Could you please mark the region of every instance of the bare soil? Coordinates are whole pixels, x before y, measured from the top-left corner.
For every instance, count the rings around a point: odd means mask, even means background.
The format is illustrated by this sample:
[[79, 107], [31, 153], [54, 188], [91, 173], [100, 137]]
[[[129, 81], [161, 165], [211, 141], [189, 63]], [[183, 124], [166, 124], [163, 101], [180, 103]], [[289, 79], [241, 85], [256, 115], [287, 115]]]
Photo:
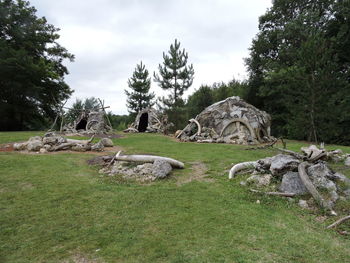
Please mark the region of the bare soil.
[[208, 176], [206, 173], [208, 170], [207, 166], [204, 163], [200, 162], [193, 162], [189, 164], [193, 165], [192, 166], [191, 169], [192, 171], [190, 175], [182, 176], [177, 178], [177, 185], [180, 186], [184, 184], [189, 183], [193, 181], [199, 181], [210, 182], [214, 182], [215, 180], [211, 178], [208, 178]]

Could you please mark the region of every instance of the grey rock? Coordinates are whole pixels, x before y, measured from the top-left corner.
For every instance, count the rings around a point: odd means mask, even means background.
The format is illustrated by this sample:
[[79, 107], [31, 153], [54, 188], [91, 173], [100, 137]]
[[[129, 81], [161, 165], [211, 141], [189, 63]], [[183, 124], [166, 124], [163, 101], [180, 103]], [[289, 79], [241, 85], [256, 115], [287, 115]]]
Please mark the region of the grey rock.
[[57, 137], [49, 136], [50, 137], [45, 137], [43, 138], [43, 142], [44, 144], [55, 145], [57, 143], [58, 139]]
[[263, 175], [254, 175], [249, 177], [246, 181], [249, 184], [254, 184], [258, 187], [268, 186], [270, 184], [272, 176], [269, 174], [265, 174]]
[[266, 158], [258, 160], [257, 162], [258, 162], [260, 168], [265, 170], [269, 170], [270, 169], [272, 157], [266, 157]]
[[339, 196], [336, 191], [331, 191], [330, 194], [330, 199], [334, 204], [339, 198]]
[[43, 146], [43, 144], [41, 140], [33, 140], [31, 141], [32, 140], [28, 141], [27, 148], [28, 151], [39, 151]]
[[272, 174], [272, 175], [276, 176], [281, 175], [288, 171], [291, 171], [296, 170], [300, 162], [299, 160], [294, 157], [290, 155], [279, 154], [271, 158], [271, 163], [270, 170]]
[[320, 162], [316, 164], [311, 166], [307, 169], [307, 172], [309, 176], [316, 188], [327, 190], [329, 192], [338, 190], [334, 182], [327, 178], [333, 178], [333, 172], [327, 167], [326, 163], [322, 162]]
[[344, 196], [348, 199], [350, 199], [350, 189], [345, 190], [343, 192]]
[[350, 157], [347, 157], [344, 162], [344, 163], [346, 166], [350, 166]]
[[308, 209], [309, 207], [306, 200], [304, 200], [300, 199], [298, 203], [299, 206], [304, 209]]
[[72, 146], [71, 150], [74, 151], [84, 152], [90, 149], [92, 147], [88, 147], [82, 144], [77, 144], [74, 146]]
[[13, 147], [15, 151], [16, 150], [20, 150], [18, 151], [22, 150], [25, 150], [27, 146], [28, 143], [26, 142], [22, 143], [14, 143]]
[[171, 165], [167, 162], [163, 160], [156, 160], [153, 164], [153, 169], [152, 173], [155, 177], [159, 178], [163, 178], [167, 176], [172, 170], [172, 169]]
[[279, 188], [279, 191], [286, 193], [294, 193], [300, 195], [309, 193], [308, 192], [308, 191], [302, 182], [299, 176], [298, 172], [292, 172], [290, 171], [283, 175], [282, 182]]
[[103, 138], [99, 141], [103, 144], [104, 147], [113, 147], [114, 145], [112, 140], [108, 138]]
[[102, 151], [104, 150], [104, 146], [101, 142], [101, 141], [97, 143], [96, 143], [91, 146], [91, 150], [94, 151]]

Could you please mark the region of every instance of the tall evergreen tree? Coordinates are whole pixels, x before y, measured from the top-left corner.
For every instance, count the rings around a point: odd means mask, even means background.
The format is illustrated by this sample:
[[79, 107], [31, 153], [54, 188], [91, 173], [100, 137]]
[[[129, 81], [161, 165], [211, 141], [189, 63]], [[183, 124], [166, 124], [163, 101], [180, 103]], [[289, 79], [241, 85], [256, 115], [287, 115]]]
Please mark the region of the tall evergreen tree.
[[69, 73], [67, 69], [62, 62], [66, 59], [73, 61], [74, 56], [56, 42], [59, 38], [58, 29], [52, 25], [47, 23], [45, 17], [40, 18], [36, 16], [36, 9], [30, 6], [29, 2], [21, 0], [0, 0], [0, 117], [0, 130], [13, 130], [36, 129], [44, 128], [43, 126], [48, 118], [54, 118], [55, 114], [54, 109], [57, 104], [67, 99], [73, 91], [67, 85], [64, 80], [64, 76]]
[[188, 54], [184, 49], [180, 51], [180, 43], [176, 38], [174, 44], [171, 44], [170, 49], [166, 55], [163, 51], [163, 65], [159, 64], [159, 75], [154, 72], [154, 81], [158, 83], [161, 88], [165, 90], [171, 90], [171, 93], [168, 98], [164, 98], [160, 99], [166, 108], [172, 108], [178, 106], [178, 104], [183, 104], [181, 98], [184, 92], [192, 85], [194, 76], [194, 72], [193, 65], [187, 65], [188, 58]]
[[148, 70], [146, 69], [144, 65], [141, 60], [141, 63], [137, 65], [134, 71], [132, 77], [128, 81], [128, 86], [132, 91], [125, 90], [125, 92], [128, 97], [127, 101], [127, 105], [129, 112], [133, 115], [135, 115], [144, 108], [151, 107], [154, 105], [154, 101], [155, 93], [150, 93], [151, 81]]

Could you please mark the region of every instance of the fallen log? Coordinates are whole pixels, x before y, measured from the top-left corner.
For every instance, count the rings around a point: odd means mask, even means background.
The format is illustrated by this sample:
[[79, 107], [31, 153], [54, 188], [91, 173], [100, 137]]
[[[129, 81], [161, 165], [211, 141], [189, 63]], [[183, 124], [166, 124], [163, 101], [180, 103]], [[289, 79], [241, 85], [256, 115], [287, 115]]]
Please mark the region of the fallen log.
[[289, 193], [277, 192], [267, 192], [259, 191], [254, 189], [250, 189], [250, 191], [256, 193], [260, 193], [268, 195], [276, 196], [289, 197], [293, 197], [297, 194], [293, 193]]
[[298, 169], [299, 176], [302, 182], [306, 188], [312, 196], [321, 207], [321, 208], [325, 209], [332, 215], [336, 215], [335, 211], [333, 211], [329, 204], [325, 201], [318, 191], [309, 178], [308, 174], [307, 176], [306, 168], [309, 164], [306, 162], [302, 162], [304, 163], [299, 164]]
[[346, 216], [340, 219], [328, 226], [327, 225], [327, 229], [333, 228], [337, 226], [350, 219], [350, 215]]
[[255, 161], [249, 161], [251, 162], [247, 162], [239, 163], [233, 166], [230, 170], [229, 175], [229, 179], [232, 179], [236, 173], [242, 170], [249, 168], [254, 168], [259, 164]]
[[171, 158], [158, 156], [146, 155], [117, 155], [121, 153], [119, 152], [118, 152], [115, 157], [114, 160], [121, 161], [139, 162], [144, 163], [152, 163], [157, 160], [162, 160], [168, 162], [172, 167], [183, 169], [184, 167], [184, 163], [181, 162]]

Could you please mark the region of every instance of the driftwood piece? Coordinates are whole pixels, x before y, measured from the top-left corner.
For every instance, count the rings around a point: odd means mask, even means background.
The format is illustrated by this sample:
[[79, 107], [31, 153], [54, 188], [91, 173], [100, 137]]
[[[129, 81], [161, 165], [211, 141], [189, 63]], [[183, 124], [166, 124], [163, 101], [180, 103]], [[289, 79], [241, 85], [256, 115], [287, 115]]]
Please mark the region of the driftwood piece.
[[350, 215], [349, 215], [347, 216], [346, 216], [338, 220], [331, 224], [332, 225], [327, 226], [327, 229], [333, 228], [337, 226], [350, 219]]
[[81, 140], [71, 139], [67, 139], [67, 143], [80, 144], [86, 144], [91, 143], [94, 138], [94, 134], [90, 139], [86, 140]]
[[117, 155], [121, 153], [118, 152], [115, 157], [115, 160], [122, 161], [138, 162], [145, 163], [152, 163], [157, 160], [162, 160], [167, 162], [172, 166], [176, 168], [184, 168], [184, 163], [181, 162], [171, 158], [158, 156], [148, 155]]
[[250, 191], [256, 193], [260, 193], [268, 195], [278, 196], [287, 197], [293, 197], [297, 194], [295, 193], [291, 193], [275, 192], [265, 192], [253, 189], [250, 189]]
[[318, 191], [309, 178], [308, 174], [307, 176], [306, 168], [309, 164], [306, 162], [302, 162], [298, 167], [298, 171], [300, 178], [302, 182], [306, 188], [310, 193], [316, 201], [321, 207], [325, 209], [332, 215], [336, 215], [336, 214], [332, 209], [329, 204], [325, 201]]
[[230, 170], [229, 175], [229, 179], [232, 179], [236, 173], [242, 170], [253, 167], [255, 168], [258, 164], [256, 161], [249, 161], [251, 162], [247, 162], [239, 163], [233, 166]]

